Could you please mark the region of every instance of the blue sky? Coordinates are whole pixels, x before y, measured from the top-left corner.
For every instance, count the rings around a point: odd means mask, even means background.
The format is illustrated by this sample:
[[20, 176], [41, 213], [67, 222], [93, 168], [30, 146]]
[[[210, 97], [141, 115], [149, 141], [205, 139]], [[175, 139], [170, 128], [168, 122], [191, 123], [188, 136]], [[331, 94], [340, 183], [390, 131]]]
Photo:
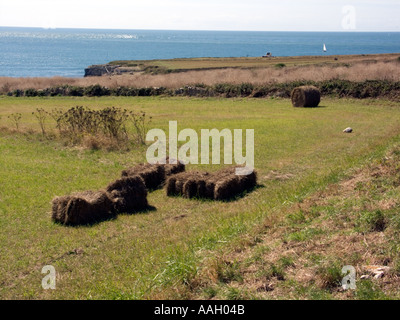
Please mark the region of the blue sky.
[[[15, 26], [57, 28], [151, 29], [190, 30], [243, 30], [266, 31], [336, 31], [347, 30], [344, 26], [343, 21], [351, 21], [351, 31], [400, 31], [400, 0], [273, 0], [249, 0], [245, 1], [229, 0], [125, 0], [0, 0], [0, 26]], [[342, 11], [350, 6], [353, 10], [349, 11]]]

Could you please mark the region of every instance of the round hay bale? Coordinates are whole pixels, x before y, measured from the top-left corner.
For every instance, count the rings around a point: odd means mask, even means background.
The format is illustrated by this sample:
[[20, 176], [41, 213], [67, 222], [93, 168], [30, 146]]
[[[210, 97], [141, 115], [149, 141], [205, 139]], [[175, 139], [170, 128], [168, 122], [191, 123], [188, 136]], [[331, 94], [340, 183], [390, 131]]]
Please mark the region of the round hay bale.
[[314, 107], [318, 107], [319, 103], [320, 103], [321, 95], [319, 89], [313, 86], [303, 86], [293, 89], [293, 90], [291, 94], [291, 99], [293, 107], [308, 107], [312, 108]]

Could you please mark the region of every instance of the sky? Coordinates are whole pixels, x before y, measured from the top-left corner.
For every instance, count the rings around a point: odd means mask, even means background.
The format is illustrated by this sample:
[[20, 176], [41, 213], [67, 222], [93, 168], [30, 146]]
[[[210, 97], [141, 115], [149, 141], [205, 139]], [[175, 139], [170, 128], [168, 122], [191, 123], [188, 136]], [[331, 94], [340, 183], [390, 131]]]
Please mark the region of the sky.
[[174, 30], [227, 30], [250, 31], [400, 31], [400, 0], [247, 0], [243, 1], [232, 0], [111, 0], [0, 0], [0, 26], [12, 26], [54, 28], [87, 28], [110, 29], [151, 29]]

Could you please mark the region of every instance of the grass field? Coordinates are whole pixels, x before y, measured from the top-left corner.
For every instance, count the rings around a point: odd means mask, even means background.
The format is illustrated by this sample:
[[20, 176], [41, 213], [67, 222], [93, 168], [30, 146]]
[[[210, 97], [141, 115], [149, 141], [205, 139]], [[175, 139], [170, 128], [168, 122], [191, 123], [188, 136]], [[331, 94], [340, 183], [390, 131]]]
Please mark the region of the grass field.
[[[348, 170], [383, 156], [386, 149], [400, 140], [399, 116], [400, 110], [395, 102], [368, 100], [323, 99], [320, 109], [294, 109], [287, 99], [201, 99], [152, 97], [148, 98], [20, 98], [0, 97], [0, 126], [13, 127], [7, 116], [17, 112], [22, 114], [20, 133], [4, 129], [0, 132], [0, 255], [0, 299], [138, 299], [172, 297], [185, 299], [187, 292], [181, 288], [186, 287], [209, 265], [207, 261], [224, 252], [229, 252], [244, 236], [257, 238], [256, 228], [270, 217], [331, 183], [338, 182]], [[145, 160], [145, 146], [127, 152], [87, 150], [79, 147], [66, 147], [56, 139], [48, 139], [32, 132], [40, 129], [32, 113], [37, 108], [51, 109], [57, 107], [65, 110], [76, 105], [98, 108], [114, 106], [137, 111], [142, 110], [153, 117], [151, 128], [160, 128], [168, 132], [168, 120], [178, 120], [178, 131], [185, 128], [202, 129], [255, 129], [255, 161], [260, 187], [236, 201], [220, 202], [167, 198], [163, 189], [150, 193], [148, 199], [154, 209], [137, 215], [120, 215], [117, 219], [88, 227], [66, 227], [54, 224], [49, 217], [52, 197], [90, 189], [97, 190], [117, 178], [123, 169]], [[57, 290], [43, 290], [41, 268], [46, 265], [53, 265], [57, 272]], [[218, 166], [191, 165], [186, 169], [216, 170]], [[355, 133], [347, 135], [341, 132], [350, 125]], [[286, 177], [282, 179], [270, 178], [273, 170], [275, 177]]]
[[176, 59], [154, 60], [140, 60], [114, 61], [109, 64], [125, 67], [133, 67], [143, 70], [148, 67], [159, 67], [157, 68], [173, 71], [182, 71], [208, 69], [233, 68], [260, 68], [273, 66], [281, 64], [289, 66], [306, 66], [318, 64], [339, 64], [363, 62], [377, 62], [376, 58], [380, 61], [390, 60], [397, 58], [397, 54], [344, 55], [338, 56], [326, 55], [320, 56], [276, 57], [265, 58], [261, 57], [217, 58], [198, 58]]

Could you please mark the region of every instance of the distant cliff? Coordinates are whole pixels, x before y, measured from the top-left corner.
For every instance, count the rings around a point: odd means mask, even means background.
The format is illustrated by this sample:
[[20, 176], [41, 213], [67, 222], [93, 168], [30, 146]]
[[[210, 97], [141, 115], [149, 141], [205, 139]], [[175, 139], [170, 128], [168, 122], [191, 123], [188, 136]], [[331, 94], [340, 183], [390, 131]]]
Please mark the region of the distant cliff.
[[103, 64], [105, 65], [92, 65], [85, 69], [85, 77], [101, 76], [105, 75], [109, 75], [117, 73], [119, 73], [115, 71], [121, 66], [117, 65]]
[[[85, 69], [85, 77], [104, 76], [119, 75], [129, 73], [129, 74], [133, 74], [139, 72], [144, 72], [148, 71], [141, 65], [132, 64], [132, 65], [128, 64], [124, 65], [125, 64], [118, 64], [114, 63], [114, 64], [92, 65]], [[157, 68], [159, 67], [154, 67]]]
[[116, 69], [120, 67], [119, 66], [115, 66], [108, 64], [103, 64], [101, 65], [94, 65], [86, 68], [85, 71], [85, 77], [101, 77], [101, 76], [114, 74]]

